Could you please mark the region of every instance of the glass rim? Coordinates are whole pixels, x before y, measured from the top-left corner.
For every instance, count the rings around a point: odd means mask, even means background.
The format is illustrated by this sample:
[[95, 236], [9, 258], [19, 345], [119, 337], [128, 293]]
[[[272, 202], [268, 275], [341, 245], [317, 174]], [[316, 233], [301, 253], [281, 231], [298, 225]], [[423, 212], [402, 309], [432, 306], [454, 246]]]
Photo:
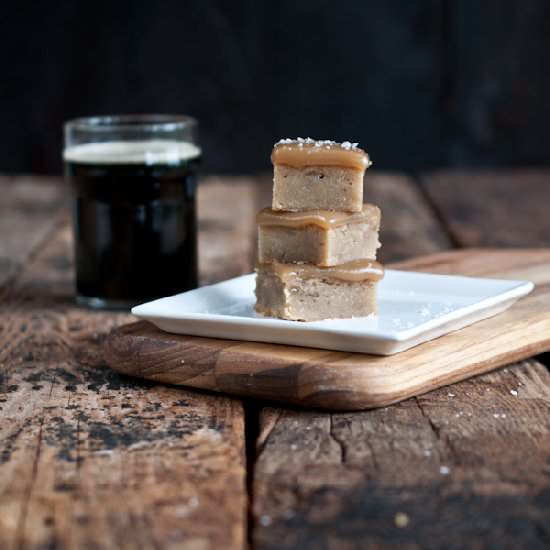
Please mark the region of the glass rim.
[[194, 117], [187, 115], [155, 114], [124, 114], [122, 115], [102, 115], [86, 117], [81, 117], [69, 120], [65, 122], [64, 127], [66, 131], [72, 130], [105, 132], [110, 130], [117, 131], [174, 131], [192, 128], [197, 126], [197, 121]]

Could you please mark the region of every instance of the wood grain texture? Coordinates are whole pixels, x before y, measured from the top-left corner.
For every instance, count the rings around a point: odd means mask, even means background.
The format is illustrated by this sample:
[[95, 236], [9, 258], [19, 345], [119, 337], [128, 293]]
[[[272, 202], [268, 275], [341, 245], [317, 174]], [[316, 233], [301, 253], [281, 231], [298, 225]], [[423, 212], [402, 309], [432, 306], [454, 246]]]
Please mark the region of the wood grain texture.
[[420, 181], [433, 205], [445, 221], [455, 244], [462, 247], [471, 246], [527, 247], [550, 246], [550, 223], [548, 219], [548, 206], [550, 202], [550, 172], [531, 169], [510, 170], [445, 172], [437, 172], [423, 176]]
[[0, 549], [25, 548], [242, 548], [246, 535], [246, 497], [243, 408], [239, 401], [175, 388], [139, 382], [115, 374], [105, 364], [102, 345], [110, 328], [130, 320], [130, 315], [89, 312], [72, 306], [72, 269], [69, 261], [70, 231], [65, 225], [36, 253], [0, 301]]
[[[252, 271], [256, 256], [257, 229], [254, 222], [257, 211], [271, 204], [272, 176], [266, 174], [255, 177], [204, 177], [199, 187], [198, 199], [199, 219], [200, 280], [202, 284], [208, 284]], [[433, 212], [412, 179], [402, 174], [382, 173], [372, 169], [367, 172], [364, 188], [365, 201], [374, 203], [382, 209], [381, 238], [384, 247], [378, 252], [382, 262], [394, 261], [434, 252], [451, 247], [451, 243]]]
[[[240, 547], [246, 530], [243, 454], [243, 416], [240, 402], [184, 389], [153, 384], [117, 375], [107, 368], [100, 348], [109, 329], [130, 320], [122, 315], [89, 313], [72, 306], [69, 231], [45, 234], [48, 246], [34, 251], [19, 280], [0, 296], [0, 548], [41, 548], [172, 548]], [[249, 455], [252, 511], [249, 524], [253, 548], [478, 547], [547, 548], [549, 543], [548, 425], [550, 384], [547, 370], [537, 361], [529, 360], [392, 406], [363, 412], [339, 413], [268, 407], [260, 410], [257, 458]], [[242, 216], [269, 202], [269, 178], [203, 178], [199, 194], [202, 281], [213, 282], [251, 269], [255, 245], [255, 231]], [[383, 207], [384, 262], [451, 247], [444, 224], [444, 210], [433, 212], [410, 178], [370, 171], [365, 197]], [[437, 265], [422, 264], [422, 270], [458, 270], [451, 256], [440, 256]], [[521, 229], [536, 235], [548, 222], [539, 216]], [[252, 442], [256, 421], [253, 404], [249, 402], [248, 435]], [[31, 192], [21, 197], [29, 210], [40, 208]], [[468, 263], [468, 270], [484, 276], [488, 264]], [[504, 177], [495, 198], [515, 181]], [[0, 247], [18, 235], [2, 232]], [[505, 233], [509, 219], [500, 216], [498, 230]], [[475, 189], [468, 193], [471, 204], [477, 202]], [[483, 223], [481, 216], [461, 225]], [[231, 208], [238, 208], [239, 219], [232, 218]], [[0, 224], [5, 211], [0, 199]], [[545, 193], [542, 184], [531, 191]], [[484, 231], [496, 230], [484, 223]]]
[[198, 188], [199, 234], [199, 273], [201, 284], [208, 284], [249, 272], [254, 268], [257, 235], [254, 221], [257, 211], [271, 203], [271, 178], [267, 176], [251, 177], [219, 177], [211, 176], [202, 180]]
[[12, 177], [0, 176], [0, 289], [13, 278], [32, 252], [51, 232], [60, 221], [62, 209], [65, 203], [65, 190], [60, 178], [51, 178], [24, 176]]
[[113, 369], [121, 373], [153, 380], [239, 395], [263, 398], [295, 404], [332, 409], [354, 410], [387, 405], [527, 357], [550, 348], [550, 251], [501, 251], [479, 250], [449, 252], [408, 262], [407, 267], [429, 266], [430, 270], [468, 275], [481, 271], [490, 276], [533, 280], [538, 287], [531, 295], [519, 301], [508, 311], [394, 356], [384, 357], [258, 343], [223, 340], [168, 334], [157, 329], [149, 323], [142, 322], [119, 328], [107, 340], [106, 359]]
[[[550, 379], [547, 368], [532, 359], [440, 389], [390, 407], [355, 413], [329, 413], [268, 407], [261, 414], [253, 488], [253, 546], [258, 549], [285, 548], [547, 548], [550, 542], [550, 477], [548, 472], [550, 401]], [[537, 235], [548, 227], [547, 215], [526, 216], [514, 172], [499, 172], [498, 183], [484, 184], [484, 174], [476, 171], [456, 180], [455, 172], [439, 172], [424, 189], [440, 222], [432, 230], [450, 234], [453, 246], [495, 243], [492, 239], [500, 236], [499, 245], [540, 245]], [[439, 255], [437, 267], [429, 261], [417, 264], [420, 270], [458, 272], [452, 255]], [[548, 186], [530, 186], [527, 202], [545, 208]], [[417, 246], [415, 231], [396, 234], [399, 249]], [[483, 277], [492, 266], [473, 260], [463, 263], [470, 273]], [[385, 242], [385, 251], [391, 259], [396, 242]], [[512, 195], [512, 205], [500, 200], [501, 195]], [[392, 211], [383, 211], [386, 219], [393, 223]], [[490, 213], [495, 204], [503, 215]], [[525, 235], [534, 237], [525, 243]]]
[[463, 548], [547, 548], [550, 534], [550, 477], [547, 472], [550, 452], [550, 376], [546, 368], [532, 359], [515, 366], [440, 389], [418, 398], [405, 401], [391, 407], [356, 413], [325, 414], [318, 411], [266, 408], [262, 413], [253, 488], [254, 548], [262, 549]]
[[433, 211], [412, 179], [402, 174], [384, 173], [369, 168], [365, 177], [364, 200], [375, 204], [380, 207], [382, 212], [380, 238], [383, 247], [379, 250], [379, 258], [381, 262], [388, 263], [444, 250], [453, 247], [450, 240]]

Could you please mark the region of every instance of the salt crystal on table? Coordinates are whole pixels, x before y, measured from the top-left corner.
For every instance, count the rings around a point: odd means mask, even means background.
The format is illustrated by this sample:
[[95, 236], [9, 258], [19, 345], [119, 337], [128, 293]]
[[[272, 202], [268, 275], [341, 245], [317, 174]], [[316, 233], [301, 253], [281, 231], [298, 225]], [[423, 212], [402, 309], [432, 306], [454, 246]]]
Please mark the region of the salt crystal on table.
[[510, 393], [514, 396], [517, 396], [518, 394], [517, 390], [512, 389], [511, 391], [510, 389]]
[[260, 522], [262, 526], [269, 526], [272, 522], [272, 520], [270, 516], [266, 515], [262, 515], [260, 519]]
[[409, 517], [406, 513], [400, 512], [395, 515], [394, 519], [394, 523], [396, 527], [400, 528], [404, 528], [408, 526], [409, 524]]
[[444, 466], [440, 466], [440, 470], [439, 468], [440, 474], [444, 475], [448, 475], [450, 472], [450, 471], [449, 467], [442, 465]]

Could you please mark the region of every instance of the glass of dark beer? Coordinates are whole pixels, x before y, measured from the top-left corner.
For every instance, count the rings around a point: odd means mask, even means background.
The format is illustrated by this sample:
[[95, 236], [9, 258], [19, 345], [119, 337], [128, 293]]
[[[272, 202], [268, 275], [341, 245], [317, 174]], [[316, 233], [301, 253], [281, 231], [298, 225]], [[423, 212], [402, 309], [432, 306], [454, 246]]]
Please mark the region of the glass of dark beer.
[[126, 115], [83, 118], [70, 121], [65, 125], [64, 161], [66, 177], [73, 191], [73, 216], [76, 274], [76, 299], [79, 304], [95, 308], [125, 309], [148, 300], [177, 293], [197, 287], [196, 173], [201, 154], [197, 141], [197, 123], [192, 117], [159, 115]]

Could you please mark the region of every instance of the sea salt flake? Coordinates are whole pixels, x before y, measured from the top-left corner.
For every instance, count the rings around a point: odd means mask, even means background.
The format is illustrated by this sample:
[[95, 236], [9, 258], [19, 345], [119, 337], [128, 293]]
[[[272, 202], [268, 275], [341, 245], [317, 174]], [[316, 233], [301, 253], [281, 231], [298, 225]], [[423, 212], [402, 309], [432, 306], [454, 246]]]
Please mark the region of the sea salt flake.
[[268, 526], [272, 523], [272, 519], [270, 516], [266, 515], [262, 515], [260, 518], [260, 524], [263, 526]]
[[406, 513], [400, 512], [394, 516], [394, 523], [396, 527], [400, 528], [404, 528], [408, 526], [409, 524], [409, 517]]
[[511, 391], [510, 389], [510, 394], [514, 396], [517, 396], [518, 395], [518, 391], [513, 389]]
[[450, 471], [449, 467], [443, 465], [439, 467], [440, 474], [444, 475], [448, 475], [450, 472]]
[[330, 149], [334, 146], [338, 145], [345, 150], [353, 150], [358, 148], [358, 143], [353, 143], [348, 141], [344, 141], [340, 144], [332, 140], [316, 140], [310, 137], [304, 138], [298, 137], [296, 138], [283, 138], [276, 142], [274, 146], [281, 145], [286, 145], [297, 144], [299, 148], [303, 148], [306, 145], [311, 145], [317, 149]]

